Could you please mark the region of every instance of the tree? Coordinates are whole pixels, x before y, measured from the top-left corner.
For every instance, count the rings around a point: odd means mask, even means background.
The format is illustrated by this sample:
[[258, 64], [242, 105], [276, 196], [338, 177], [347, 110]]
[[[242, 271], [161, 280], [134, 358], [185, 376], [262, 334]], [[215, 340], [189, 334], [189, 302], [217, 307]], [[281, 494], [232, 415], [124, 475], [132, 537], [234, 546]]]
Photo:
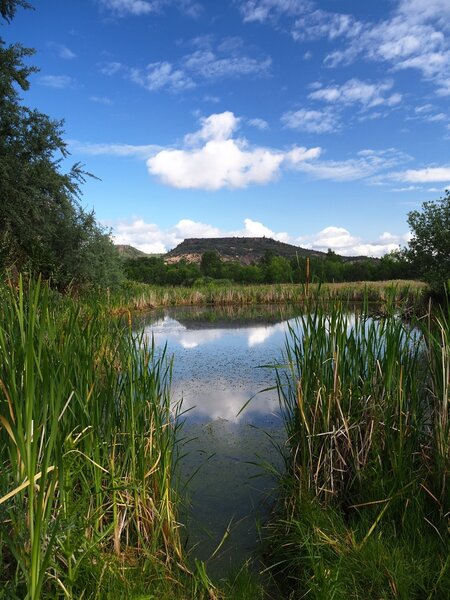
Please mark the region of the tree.
[[222, 275], [222, 263], [219, 255], [216, 251], [212, 250], [203, 253], [201, 258], [200, 269], [203, 275], [207, 277], [220, 278]]
[[417, 271], [419, 276], [429, 283], [434, 292], [442, 293], [445, 286], [449, 286], [450, 276], [450, 191], [446, 189], [444, 197], [437, 201], [423, 202], [421, 211], [417, 210], [408, 213], [408, 223], [411, 229], [412, 235], [409, 246], [405, 251], [405, 255]]
[[[87, 174], [78, 163], [67, 173], [61, 173], [61, 160], [69, 155], [63, 139], [62, 122], [52, 120], [47, 115], [22, 105], [18, 89], [25, 91], [29, 88], [29, 75], [36, 70], [23, 62], [35, 52], [18, 44], [7, 46], [0, 37], [0, 271], [10, 267], [41, 274], [62, 289], [74, 282], [80, 284], [93, 283], [107, 285], [115, 284], [119, 277], [119, 258], [108, 235], [96, 222], [92, 213], [86, 213], [79, 204], [80, 186]], [[8, 22], [12, 19], [18, 6], [30, 7], [24, 0], [0, 0], [0, 16]]]

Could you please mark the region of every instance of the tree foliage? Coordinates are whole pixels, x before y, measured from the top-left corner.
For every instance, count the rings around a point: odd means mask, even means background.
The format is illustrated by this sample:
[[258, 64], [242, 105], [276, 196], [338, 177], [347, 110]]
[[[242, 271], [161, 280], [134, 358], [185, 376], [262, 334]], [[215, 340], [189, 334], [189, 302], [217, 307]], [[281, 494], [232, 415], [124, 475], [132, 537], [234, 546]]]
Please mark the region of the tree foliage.
[[422, 203], [422, 210], [416, 210], [408, 213], [408, 223], [412, 232], [412, 237], [409, 243], [409, 247], [405, 250], [405, 256], [411, 261], [421, 278], [428, 282], [436, 293], [442, 293], [445, 286], [449, 286], [450, 276], [450, 191], [446, 190], [444, 197], [437, 201], [426, 202]]
[[[0, 270], [8, 268], [42, 274], [60, 288], [66, 288], [70, 283], [108, 285], [115, 283], [120, 277], [118, 256], [109, 237], [96, 222], [93, 214], [85, 212], [79, 204], [80, 185], [86, 176], [80, 164], [75, 164], [67, 174], [61, 171], [61, 162], [68, 154], [63, 138], [62, 122], [53, 120], [46, 115], [23, 105], [18, 91], [29, 89], [29, 77], [36, 69], [25, 62], [35, 51], [18, 44], [7, 46], [0, 37]], [[0, 0], [0, 15], [7, 21], [11, 20], [18, 6], [29, 7], [28, 3], [20, 0]]]
[[[245, 265], [236, 261], [222, 260], [215, 251], [205, 251], [200, 264], [188, 263], [182, 260], [172, 264], [165, 264], [164, 259], [160, 257], [144, 256], [136, 258], [128, 258], [124, 260], [125, 272], [128, 279], [144, 283], [162, 285], [181, 285], [190, 286], [197, 283], [215, 280], [249, 284], [268, 283], [304, 283], [306, 279], [306, 257], [300, 257], [290, 260], [272, 253], [267, 253], [258, 264]], [[397, 279], [411, 279], [414, 275], [410, 263], [399, 252], [393, 252], [378, 260], [370, 259], [351, 261], [344, 261], [333, 253], [324, 258], [310, 257], [311, 282], [342, 282]]]

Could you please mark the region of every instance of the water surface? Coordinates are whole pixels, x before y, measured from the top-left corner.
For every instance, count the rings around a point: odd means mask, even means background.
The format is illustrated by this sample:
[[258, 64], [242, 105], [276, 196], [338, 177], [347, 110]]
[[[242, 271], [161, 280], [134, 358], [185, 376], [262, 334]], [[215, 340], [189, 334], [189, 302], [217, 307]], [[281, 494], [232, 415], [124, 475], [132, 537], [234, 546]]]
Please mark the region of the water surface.
[[[157, 311], [147, 316], [142, 326], [146, 335], [153, 336], [157, 347], [167, 344], [168, 354], [174, 356], [172, 391], [173, 403], [182, 400], [185, 422], [182, 429], [182, 445], [184, 456], [181, 462], [181, 480], [188, 483], [189, 506], [185, 506], [181, 516], [185, 531], [186, 543], [195, 557], [208, 561], [209, 571], [220, 575], [234, 565], [241, 565], [251, 554], [257, 543], [258, 536], [256, 519], [264, 518], [270, 505], [271, 490], [275, 483], [273, 476], [261, 464], [266, 463], [280, 469], [280, 454], [273, 449], [274, 442], [284, 444], [284, 435], [278, 405], [273, 366], [281, 355], [288, 323], [295, 315], [295, 310], [284, 307], [252, 307], [247, 310], [214, 310], [206, 308], [178, 309], [174, 308]], [[211, 557], [225, 534], [226, 539], [213, 558]]]

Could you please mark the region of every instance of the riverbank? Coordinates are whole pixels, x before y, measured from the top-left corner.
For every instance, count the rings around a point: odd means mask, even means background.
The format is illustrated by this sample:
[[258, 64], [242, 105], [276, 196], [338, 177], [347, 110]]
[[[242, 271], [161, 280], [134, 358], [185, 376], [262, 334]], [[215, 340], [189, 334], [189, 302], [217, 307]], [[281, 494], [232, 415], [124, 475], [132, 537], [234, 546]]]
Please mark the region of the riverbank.
[[331, 302], [337, 300], [356, 302], [368, 301], [381, 303], [394, 300], [408, 306], [414, 306], [422, 304], [426, 298], [428, 287], [423, 282], [403, 280], [393, 280], [384, 282], [364, 282], [313, 284], [309, 285], [279, 284], [251, 285], [221, 284], [213, 283], [206, 285], [189, 287], [171, 286], [155, 286], [130, 282], [118, 292], [109, 294], [107, 298], [108, 304], [113, 314], [122, 314], [128, 311], [144, 311], [163, 306], [204, 305], [225, 306], [251, 304], [288, 304], [307, 303], [312, 299], [319, 299], [325, 302]]

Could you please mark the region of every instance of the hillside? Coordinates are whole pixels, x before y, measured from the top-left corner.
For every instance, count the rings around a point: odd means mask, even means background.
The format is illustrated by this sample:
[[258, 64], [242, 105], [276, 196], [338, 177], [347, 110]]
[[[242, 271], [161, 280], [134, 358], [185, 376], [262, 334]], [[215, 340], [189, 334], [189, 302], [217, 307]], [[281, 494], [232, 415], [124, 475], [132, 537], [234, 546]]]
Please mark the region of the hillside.
[[[259, 262], [267, 252], [289, 259], [308, 256], [318, 258], [324, 258], [327, 253], [303, 248], [264, 237], [224, 237], [222, 238], [192, 238], [186, 239], [165, 256], [165, 263], [176, 263], [182, 260], [192, 263], [200, 263], [202, 254], [208, 251], [216, 251], [223, 261], [236, 261], [246, 265]], [[367, 257], [342, 257], [344, 261], [356, 261]]]
[[119, 253], [122, 258], [127, 259], [132, 259], [147, 256], [144, 252], [130, 245], [117, 245], [116, 243], [115, 247]]

